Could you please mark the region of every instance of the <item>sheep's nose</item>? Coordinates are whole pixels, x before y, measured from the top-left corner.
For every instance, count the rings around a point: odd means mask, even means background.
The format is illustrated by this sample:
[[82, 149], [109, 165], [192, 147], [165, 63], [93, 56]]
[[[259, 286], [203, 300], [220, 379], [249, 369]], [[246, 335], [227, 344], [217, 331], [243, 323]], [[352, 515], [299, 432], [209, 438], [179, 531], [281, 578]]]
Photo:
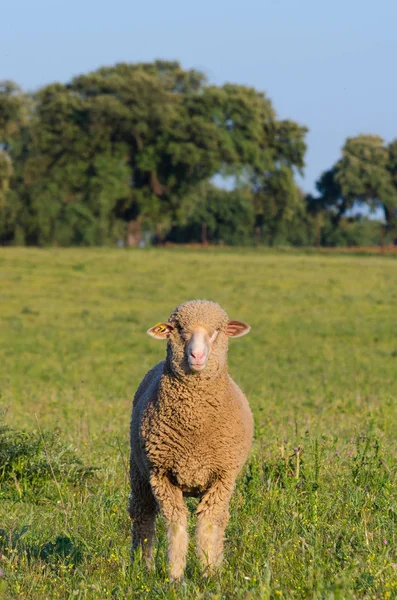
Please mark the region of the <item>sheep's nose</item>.
[[191, 357], [192, 357], [197, 360], [200, 361], [204, 360], [206, 355], [205, 354], [204, 352], [196, 351], [192, 351], [191, 349], [190, 353]]

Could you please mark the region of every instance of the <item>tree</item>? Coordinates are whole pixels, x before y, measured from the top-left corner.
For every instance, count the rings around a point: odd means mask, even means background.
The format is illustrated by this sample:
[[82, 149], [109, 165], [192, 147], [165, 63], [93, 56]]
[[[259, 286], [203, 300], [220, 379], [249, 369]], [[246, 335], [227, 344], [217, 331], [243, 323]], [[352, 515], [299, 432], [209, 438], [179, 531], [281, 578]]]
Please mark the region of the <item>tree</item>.
[[256, 214], [256, 224], [262, 231], [264, 242], [271, 246], [275, 244], [277, 237], [293, 219], [296, 214], [300, 209], [302, 199], [299, 189], [294, 180], [292, 169], [282, 164], [279, 168], [275, 168], [271, 171], [261, 174], [254, 179], [254, 199]]
[[22, 90], [14, 82], [6, 80], [0, 82], [0, 239], [11, 240], [15, 236], [16, 218], [19, 208], [17, 199], [10, 189], [13, 177], [17, 175], [18, 171], [15, 161], [15, 155], [18, 151], [18, 143], [15, 141], [20, 137], [21, 131], [25, 124], [29, 105], [29, 99], [23, 95]]
[[249, 185], [253, 194], [257, 223], [266, 232], [269, 243], [273, 243], [283, 223], [288, 222], [298, 207], [300, 199], [294, 179], [294, 169], [302, 172], [306, 147], [304, 139], [307, 129], [290, 120], [278, 121], [271, 102], [264, 93], [245, 86], [228, 84], [220, 88], [214, 86], [206, 89], [198, 98], [194, 98], [195, 106], [201, 107], [202, 114], [218, 125], [222, 134], [219, 156], [214, 155], [214, 167], [220, 161], [218, 168], [224, 175], [235, 175], [242, 186]]
[[194, 71], [184, 72], [177, 63], [157, 62], [153, 64], [140, 64], [134, 65], [120, 64], [113, 67], [100, 69], [94, 73], [76, 78], [69, 87], [81, 97], [90, 101], [91, 107], [105, 127], [110, 126], [112, 130], [112, 138], [115, 142], [124, 144], [131, 170], [131, 194], [118, 205], [120, 217], [128, 221], [128, 243], [139, 242], [139, 225], [143, 218], [149, 219], [154, 223], [161, 224], [174, 216], [180, 205], [183, 193], [200, 179], [210, 176], [214, 169], [207, 166], [211, 159], [209, 149], [216, 130], [215, 124], [205, 130], [199, 119], [189, 118], [184, 101], [184, 94], [194, 94], [204, 80], [204, 76]]
[[392, 143], [388, 148], [381, 137], [373, 135], [360, 135], [354, 138], [347, 139], [342, 150], [342, 156], [332, 169], [324, 173], [317, 184], [317, 188], [321, 195], [317, 200], [317, 205], [322, 205], [325, 209], [334, 213], [336, 226], [339, 219], [343, 215], [357, 203], [367, 205], [372, 211], [379, 206], [383, 207], [386, 225], [388, 231], [393, 228], [397, 203], [397, 159], [397, 142]]
[[5, 150], [9, 149], [13, 137], [17, 132], [24, 120], [26, 112], [26, 100], [21, 89], [17, 84], [9, 80], [0, 81], [0, 144]]
[[294, 177], [295, 169], [302, 174], [304, 165], [304, 157], [306, 150], [304, 138], [308, 129], [290, 121], [274, 121], [263, 129], [263, 137], [259, 144], [260, 150], [257, 165], [247, 164], [247, 170], [248, 178], [254, 194], [257, 219], [257, 225], [263, 230], [267, 243], [273, 245], [279, 233], [294, 217], [300, 209], [302, 198], [300, 191], [295, 182]]
[[6, 198], [6, 193], [9, 189], [9, 186], [13, 171], [11, 159], [8, 153], [4, 150], [0, 150], [0, 211], [5, 210]]
[[[10, 165], [4, 158], [0, 166], [3, 185], [11, 188], [7, 194], [13, 203], [12, 215], [17, 215], [28, 243], [51, 244], [103, 244], [119, 235], [121, 221], [127, 224], [127, 244], [138, 244], [143, 221], [156, 231], [163, 237], [171, 227], [183, 222], [188, 211], [191, 194], [218, 173], [235, 176], [241, 187], [249, 186], [254, 199], [257, 215], [261, 215], [270, 239], [274, 239], [282, 224], [289, 222], [300, 201], [294, 180], [294, 171], [303, 169], [305, 128], [291, 121], [279, 121], [267, 96], [249, 87], [229, 84], [220, 87], [208, 85], [205, 76], [196, 70], [185, 70], [177, 62], [157, 61], [153, 63], [119, 64], [76, 77], [67, 85], [56, 83], [40, 89], [31, 99], [26, 127], [18, 127], [10, 146], [13, 175], [10, 187]], [[8, 91], [7, 101], [19, 95]]]
[[[387, 169], [390, 174], [392, 182], [393, 187], [397, 195], [397, 139], [396, 139], [390, 143], [388, 147], [388, 162]], [[385, 204], [384, 207], [386, 220], [389, 229], [394, 236], [395, 242], [397, 241], [397, 203], [394, 197], [393, 200], [390, 204]]]
[[315, 233], [315, 244], [318, 248], [322, 243], [323, 238], [322, 233], [323, 228], [326, 224], [332, 227], [337, 227], [341, 216], [346, 210], [346, 206], [342, 194], [341, 189], [335, 178], [335, 168], [324, 172], [316, 183], [316, 187], [321, 196], [315, 196], [308, 194], [305, 199], [307, 213], [314, 219]]
[[342, 157], [336, 167], [336, 180], [339, 184], [347, 207], [350, 208], [355, 201], [366, 203], [372, 208], [376, 207], [380, 202], [384, 208], [386, 221], [391, 208], [397, 206], [397, 192], [389, 168], [389, 152], [381, 137], [373, 135], [360, 135], [355, 138], [348, 138], [342, 150]]
[[31, 125], [31, 141], [24, 169], [24, 182], [30, 193], [32, 210], [36, 226], [37, 242], [41, 244], [106, 244], [111, 236], [112, 216], [119, 199], [129, 195], [131, 174], [127, 163], [125, 146], [112, 140], [113, 131], [107, 122], [103, 120], [97, 106], [61, 84], [54, 84], [39, 91], [36, 97], [36, 106]]
[[64, 242], [71, 241], [74, 234], [65, 235], [65, 225], [69, 220], [71, 206], [79, 202], [85, 185], [89, 156], [88, 142], [92, 139], [84, 131], [84, 101], [73, 95], [61, 84], [53, 84], [42, 89], [35, 95], [35, 108], [30, 126], [31, 137], [28, 154], [24, 166], [24, 182], [30, 194], [32, 211], [35, 223], [37, 242], [42, 245], [59, 243], [59, 228], [63, 229]]
[[[132, 176], [132, 194], [123, 207], [122, 216], [129, 221], [129, 230], [137, 230], [136, 222], [144, 218], [160, 223], [177, 223], [184, 210], [184, 197], [199, 183], [208, 179], [218, 172], [229, 174], [249, 173], [258, 193], [270, 188], [274, 197], [274, 188], [280, 182], [284, 187], [283, 203], [294, 202], [293, 168], [302, 169], [305, 146], [303, 139], [306, 129], [290, 121], [277, 121], [270, 100], [252, 88], [228, 84], [221, 87], [207, 86], [203, 75], [195, 71], [183, 71], [179, 64], [158, 61], [152, 64], [118, 65], [75, 79], [70, 87], [86, 98], [94, 98], [109, 110], [107, 117], [112, 119], [115, 137], [127, 143]], [[273, 198], [273, 202], [278, 202], [281, 198]], [[284, 217], [289, 212], [281, 211]]]

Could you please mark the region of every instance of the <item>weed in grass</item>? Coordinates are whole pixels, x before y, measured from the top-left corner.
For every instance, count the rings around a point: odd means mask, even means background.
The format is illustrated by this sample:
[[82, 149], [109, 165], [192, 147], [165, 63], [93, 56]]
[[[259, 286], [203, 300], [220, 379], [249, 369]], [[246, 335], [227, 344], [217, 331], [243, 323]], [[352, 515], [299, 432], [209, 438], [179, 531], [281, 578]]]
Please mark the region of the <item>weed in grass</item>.
[[58, 480], [67, 485], [77, 486], [82, 484], [96, 472], [95, 467], [85, 465], [73, 447], [63, 441], [59, 430], [44, 432], [38, 431], [16, 430], [6, 425], [0, 414], [0, 498], [26, 499], [27, 495], [31, 501], [38, 501], [49, 494], [53, 497], [60, 493]]

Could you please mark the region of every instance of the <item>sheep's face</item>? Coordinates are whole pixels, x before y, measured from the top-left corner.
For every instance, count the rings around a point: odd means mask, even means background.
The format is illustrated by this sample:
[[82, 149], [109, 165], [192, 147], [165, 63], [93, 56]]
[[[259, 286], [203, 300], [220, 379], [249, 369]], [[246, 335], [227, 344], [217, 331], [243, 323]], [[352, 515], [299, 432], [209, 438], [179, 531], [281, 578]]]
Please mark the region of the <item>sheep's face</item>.
[[191, 375], [203, 372], [209, 377], [214, 376], [222, 370], [226, 364], [229, 337], [240, 337], [249, 332], [250, 328], [247, 324], [239, 321], [229, 321], [227, 314], [218, 304], [207, 301], [191, 301], [178, 306], [171, 315], [168, 322], [158, 323], [146, 332], [151, 336], [157, 339], [168, 339], [167, 361], [169, 365], [177, 375]]

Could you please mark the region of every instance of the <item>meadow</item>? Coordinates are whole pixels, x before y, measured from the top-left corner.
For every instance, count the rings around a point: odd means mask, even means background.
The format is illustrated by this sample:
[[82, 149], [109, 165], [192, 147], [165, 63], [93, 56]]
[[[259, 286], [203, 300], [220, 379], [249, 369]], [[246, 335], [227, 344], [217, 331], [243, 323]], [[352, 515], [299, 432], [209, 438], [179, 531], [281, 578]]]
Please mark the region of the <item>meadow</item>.
[[[138, 598], [143, 599], [328, 599], [397, 598], [397, 261], [395, 257], [283, 253], [248, 250], [142, 249], [2, 249], [0, 256], [0, 597], [9, 600]], [[126, 510], [128, 494], [128, 434], [132, 395], [145, 372], [165, 355], [165, 345], [146, 336], [145, 329], [166, 318], [177, 304], [196, 297], [218, 301], [232, 318], [246, 321], [253, 327], [250, 335], [230, 342], [229, 365], [231, 374], [247, 394], [255, 417], [255, 443], [232, 500], [224, 568], [214, 578], [201, 579], [193, 535], [195, 499], [190, 501], [192, 534], [185, 580], [180, 586], [168, 582], [164, 528], [159, 518], [154, 573], [147, 573], [139, 560], [129, 566], [130, 524]]]

